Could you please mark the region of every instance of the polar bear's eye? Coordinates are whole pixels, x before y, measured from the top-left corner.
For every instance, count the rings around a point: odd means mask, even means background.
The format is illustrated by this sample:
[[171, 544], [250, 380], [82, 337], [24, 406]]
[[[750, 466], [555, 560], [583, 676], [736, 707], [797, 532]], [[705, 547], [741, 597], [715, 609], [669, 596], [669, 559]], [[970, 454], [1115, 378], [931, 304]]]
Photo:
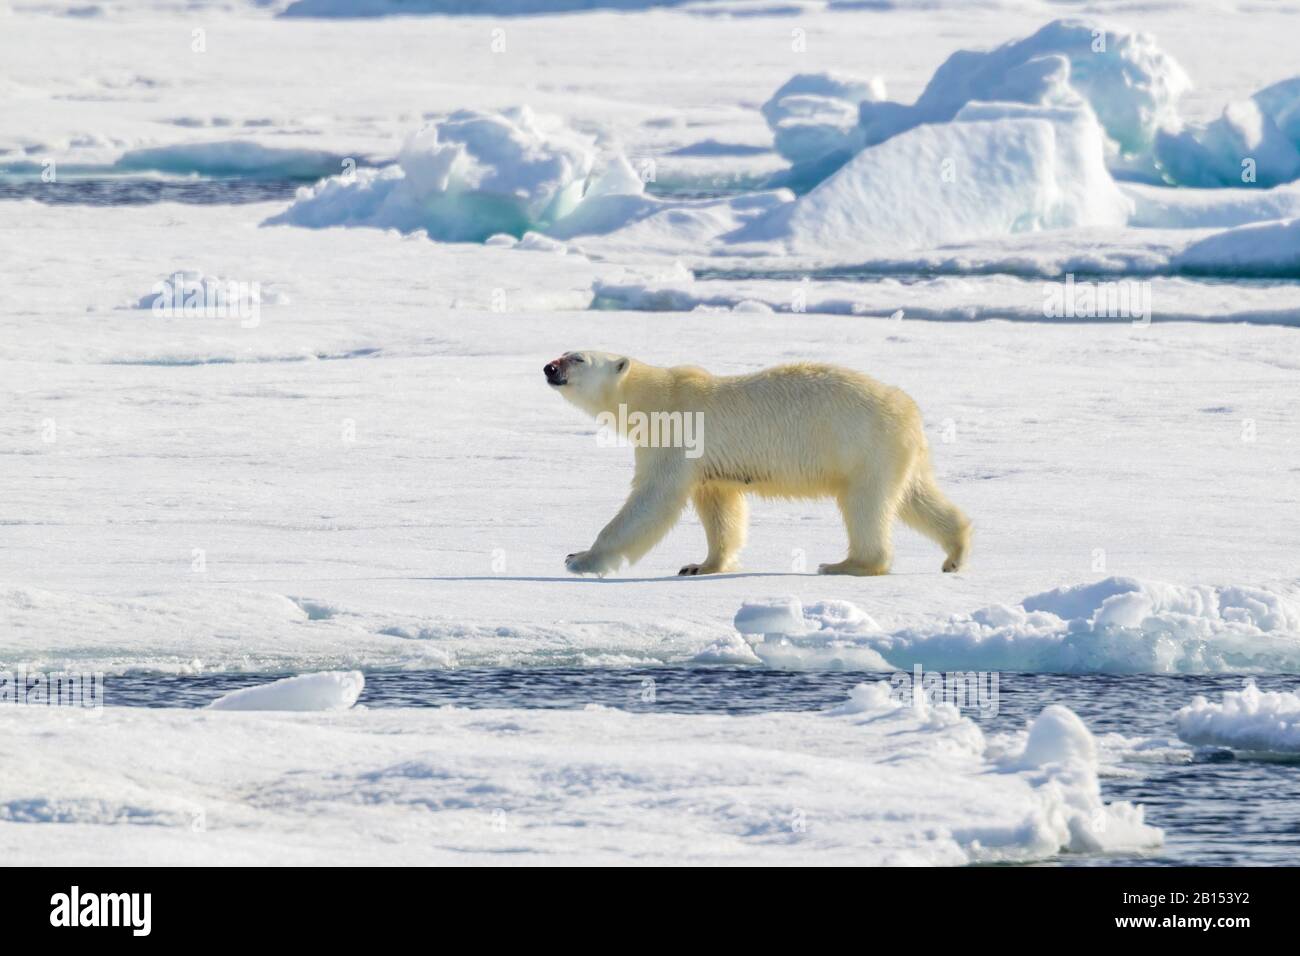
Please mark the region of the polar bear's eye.
[[586, 361], [580, 356], [573, 356], [572, 359], [573, 362], [581, 364]]

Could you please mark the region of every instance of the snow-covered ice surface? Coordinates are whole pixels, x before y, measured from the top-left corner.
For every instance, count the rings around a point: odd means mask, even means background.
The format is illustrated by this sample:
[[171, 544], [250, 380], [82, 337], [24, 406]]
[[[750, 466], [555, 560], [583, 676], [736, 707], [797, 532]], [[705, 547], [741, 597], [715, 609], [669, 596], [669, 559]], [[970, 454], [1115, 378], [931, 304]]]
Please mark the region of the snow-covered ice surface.
[[[44, 862], [335, 863], [517, 863], [961, 864], [1155, 848], [1163, 838], [1135, 806], [1100, 799], [1096, 745], [1078, 718], [1065, 707], [1049, 707], [1019, 739], [992, 742], [950, 705], [913, 707], [893, 700], [887, 684], [861, 686], [838, 712], [737, 717], [631, 714], [603, 707], [564, 711], [406, 709], [305, 716], [111, 708], [94, 713], [0, 709], [0, 755], [9, 771], [0, 782], [0, 846], [9, 860], [19, 856]], [[123, 756], [148, 750], [149, 774], [141, 777]]]
[[[268, 677], [215, 710], [0, 708], [0, 819], [6, 859], [201, 862], [544, 861], [957, 863], [1148, 850], [1160, 837], [1123, 799], [1104, 806], [1097, 777], [1115, 774], [1116, 753], [1187, 762], [1191, 748], [1162, 738], [1092, 737], [1071, 711], [1050, 707], [1027, 732], [992, 734], [946, 708], [895, 708], [869, 684], [836, 713], [671, 714], [589, 711], [356, 709], [362, 674], [512, 667], [903, 668], [1183, 674], [1300, 671], [1300, 457], [1294, 420], [1300, 316], [1300, 98], [1292, 49], [1300, 5], [1217, 2], [1173, 6], [1088, 3], [587, 2], [470, 4], [355, 0], [13, 2], [0, 5], [0, 182], [0, 216], [0, 668]], [[977, 523], [970, 569], [944, 576], [934, 546], [900, 529], [893, 575], [874, 579], [816, 577], [807, 570], [843, 552], [842, 522], [831, 503], [757, 502], [742, 573], [679, 580], [674, 571], [705, 547], [690, 515], [639, 566], [602, 580], [568, 577], [562, 556], [587, 545], [624, 497], [631, 460], [545, 389], [540, 366], [559, 351], [587, 346], [735, 374], [794, 359], [838, 361], [905, 388], [923, 409], [941, 484]], [[1293, 736], [1287, 693], [1243, 691], [1178, 712], [1179, 733], [1195, 745], [1285, 752]], [[212, 185], [221, 177], [297, 198], [240, 205], [113, 205], [114, 187]], [[238, 315], [156, 309], [177, 277], [188, 286], [233, 284]], [[1129, 281], [1143, 314], [1076, 315], [1053, 304], [1110, 290]], [[61, 206], [49, 192], [81, 180], [94, 189]], [[1097, 18], [1114, 17], [1103, 55], [1091, 50]], [[220, 713], [228, 707], [345, 713]]]
[[[1259, 589], [1260, 600], [1294, 608], [1299, 469], [1291, 411], [1300, 373], [1290, 327], [1228, 323], [1102, 323], [882, 321], [847, 316], [586, 311], [594, 276], [614, 278], [626, 267], [553, 250], [439, 243], [378, 230], [265, 228], [266, 206], [58, 207], [4, 203], [6, 277], [22, 295], [1, 320], [6, 467], [0, 473], [2, 661], [55, 667], [286, 670], [686, 661], [734, 632], [732, 617], [745, 600], [796, 595], [804, 604], [847, 600], [919, 654], [927, 636], [1015, 630], [980, 609], [1021, 607], [1029, 595], [1117, 576], [1182, 588]], [[790, 357], [842, 361], [906, 388], [923, 408], [942, 483], [977, 522], [971, 570], [942, 576], [934, 546], [900, 529], [895, 574], [873, 580], [817, 577], [808, 571], [844, 549], [842, 525], [832, 503], [757, 503], [743, 573], [689, 581], [674, 572], [703, 551], [703, 533], [691, 516], [637, 567], [603, 580], [567, 576], [562, 556], [586, 545], [621, 502], [631, 472], [629, 452], [597, 445], [593, 426], [546, 391], [540, 365], [560, 350], [607, 347], [663, 364], [696, 360], [719, 372], [747, 372]], [[1287, 614], [1254, 623], [1221, 615], [1128, 620], [1146, 650], [1091, 647], [1068, 623], [1084, 612], [1057, 615], [1046, 631], [1080, 668], [1297, 668], [1296, 631]], [[270, 287], [254, 326], [237, 318], [169, 317], [122, 307], [182, 268]], [[1268, 303], [1270, 289], [1233, 286], [1241, 303]], [[910, 286], [899, 284], [883, 308], [908, 308]], [[1021, 666], [1060, 666], [1051, 653]]]

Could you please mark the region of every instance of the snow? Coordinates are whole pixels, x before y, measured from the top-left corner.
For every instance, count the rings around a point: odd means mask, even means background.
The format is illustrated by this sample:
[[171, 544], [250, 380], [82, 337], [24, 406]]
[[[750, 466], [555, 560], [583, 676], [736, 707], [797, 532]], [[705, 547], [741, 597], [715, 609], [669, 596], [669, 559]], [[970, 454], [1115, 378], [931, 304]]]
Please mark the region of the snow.
[[[630, 713], [595, 706], [582, 710], [375, 709], [318, 714], [119, 709], [90, 713], [31, 707], [0, 707], [0, 761], [24, 770], [0, 778], [0, 850], [7, 858], [205, 865], [243, 863], [401, 864], [499, 861], [504, 852], [516, 863], [954, 864], [1044, 859], [1063, 853], [1137, 852], [1161, 844], [1161, 831], [1143, 823], [1141, 807], [1101, 801], [1096, 755], [1083, 746], [1043, 745], [1062, 734], [1061, 708], [1049, 708], [1022, 736], [1035, 743], [1012, 762], [951, 705], [915, 708], [890, 701], [886, 687], [854, 692], [855, 705], [835, 713], [778, 713], [739, 717]], [[133, 771], [141, 752], [150, 753], [150, 773]], [[1068, 733], [1091, 739], [1080, 724]]]
[[230, 692], [214, 700], [208, 707], [217, 710], [274, 711], [326, 711], [347, 710], [355, 704], [364, 687], [364, 675], [359, 671], [338, 671], [299, 675]]
[[1281, 691], [1261, 691], [1253, 681], [1248, 681], [1242, 690], [1225, 692], [1221, 703], [1212, 703], [1200, 695], [1176, 714], [1178, 736], [1187, 743], [1196, 746], [1224, 747], [1247, 752], [1281, 754], [1300, 754], [1300, 693]]
[[179, 269], [157, 281], [148, 293], [136, 300], [127, 302], [125, 308], [146, 310], [170, 317], [236, 317], [244, 321], [252, 321], [255, 313], [259, 315], [261, 304], [286, 304], [287, 297], [271, 289], [263, 290], [259, 283], [224, 278], [192, 269]]
[[[1159, 274], [1179, 270], [1211, 276], [1252, 274], [1259, 267], [1248, 263], [1234, 273], [1229, 263], [1208, 256], [1201, 264], [1174, 262], [1193, 243], [1185, 240], [1161, 249], [1132, 250], [1104, 241], [1105, 233], [1083, 249], [1022, 241], [995, 248], [985, 244], [951, 248], [943, 254], [891, 255], [866, 260], [858, 266], [873, 281], [748, 278], [695, 279], [691, 272], [650, 277], [633, 273], [596, 279], [592, 306], [610, 310], [733, 312], [743, 303], [764, 306], [771, 312], [870, 317], [883, 319], [952, 322], [1007, 320], [1037, 323], [1054, 320], [1047, 304], [1059, 298], [1073, 273], [1128, 275], [1098, 284], [1080, 277], [1074, 287], [1107, 291], [1129, 282], [1149, 291], [1152, 322], [1192, 322], [1300, 325], [1300, 287], [1215, 284]], [[941, 275], [917, 282], [888, 275], [895, 266], [901, 271], [933, 272]], [[1287, 245], [1273, 249], [1258, 247], [1261, 260], [1286, 261]], [[1134, 322], [1133, 315], [1097, 315], [1089, 323]], [[1010, 274], [970, 277], [966, 269], [1003, 269]]]

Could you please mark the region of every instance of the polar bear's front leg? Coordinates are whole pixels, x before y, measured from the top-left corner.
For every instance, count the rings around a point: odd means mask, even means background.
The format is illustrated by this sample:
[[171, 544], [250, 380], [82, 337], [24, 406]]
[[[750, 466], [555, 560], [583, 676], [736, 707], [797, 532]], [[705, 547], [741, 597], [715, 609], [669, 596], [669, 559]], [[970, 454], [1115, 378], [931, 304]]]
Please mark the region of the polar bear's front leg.
[[615, 557], [598, 554], [594, 549], [568, 554], [565, 559], [565, 566], [568, 571], [577, 574], [586, 574], [591, 573], [601, 577], [617, 569], [621, 561]]
[[589, 550], [567, 556], [565, 563], [568, 570], [576, 574], [593, 573], [602, 575], [618, 569], [624, 560], [634, 563], [647, 553], [672, 527], [679, 518], [689, 496], [689, 479], [682, 469], [665, 469], [642, 478], [640, 474], [634, 480], [632, 493], [617, 514], [602, 530]]

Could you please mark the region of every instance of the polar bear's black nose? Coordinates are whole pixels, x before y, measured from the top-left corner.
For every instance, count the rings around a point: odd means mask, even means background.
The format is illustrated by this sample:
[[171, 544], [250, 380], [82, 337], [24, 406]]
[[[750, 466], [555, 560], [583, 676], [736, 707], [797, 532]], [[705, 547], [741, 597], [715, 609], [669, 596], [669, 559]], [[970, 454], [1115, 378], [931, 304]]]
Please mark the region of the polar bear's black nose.
[[565, 384], [567, 380], [561, 376], [561, 371], [559, 366], [555, 361], [544, 365], [544, 373], [549, 384], [558, 386]]

